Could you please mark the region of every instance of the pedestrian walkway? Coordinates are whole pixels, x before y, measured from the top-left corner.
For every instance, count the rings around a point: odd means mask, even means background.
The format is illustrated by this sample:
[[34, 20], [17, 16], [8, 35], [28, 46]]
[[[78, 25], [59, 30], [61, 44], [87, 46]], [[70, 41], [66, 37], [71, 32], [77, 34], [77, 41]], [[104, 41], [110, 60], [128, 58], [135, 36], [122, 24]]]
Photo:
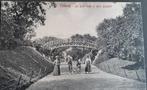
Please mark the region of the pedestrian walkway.
[[61, 64], [61, 75], [59, 76], [54, 76], [51, 74], [39, 80], [35, 83], [30, 86], [27, 90], [146, 90], [145, 87], [145, 83], [134, 80], [129, 79], [121, 77], [104, 72], [98, 69], [97, 67], [93, 66], [92, 67], [92, 73], [88, 74], [85, 74], [84, 71], [84, 65], [82, 65], [82, 72], [79, 74], [75, 73], [77, 72], [71, 74], [71, 73], [68, 72], [68, 69], [66, 64]]

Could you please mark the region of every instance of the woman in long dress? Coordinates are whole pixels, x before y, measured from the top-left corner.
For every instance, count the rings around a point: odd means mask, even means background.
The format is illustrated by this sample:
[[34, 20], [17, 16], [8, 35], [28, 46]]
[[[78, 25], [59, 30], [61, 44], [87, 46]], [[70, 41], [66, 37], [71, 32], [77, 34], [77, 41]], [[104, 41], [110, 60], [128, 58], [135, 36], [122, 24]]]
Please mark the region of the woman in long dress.
[[78, 61], [77, 59], [77, 64], [76, 64], [78, 71], [79, 74], [81, 71], [81, 59], [79, 59]]
[[56, 76], [60, 75], [60, 61], [58, 56], [56, 56], [56, 58], [54, 62], [54, 66], [53, 75]]
[[72, 57], [68, 55], [68, 56], [67, 60], [68, 58], [67, 62], [69, 71], [71, 74], [73, 70], [72, 63]]
[[91, 72], [91, 60], [90, 56], [87, 56], [86, 60], [85, 61], [85, 73], [87, 73]]

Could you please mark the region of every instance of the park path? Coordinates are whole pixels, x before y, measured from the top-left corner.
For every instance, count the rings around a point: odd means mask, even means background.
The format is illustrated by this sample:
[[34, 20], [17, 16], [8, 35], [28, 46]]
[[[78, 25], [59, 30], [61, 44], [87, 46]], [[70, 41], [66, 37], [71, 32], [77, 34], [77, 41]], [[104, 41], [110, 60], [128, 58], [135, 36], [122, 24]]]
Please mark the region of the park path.
[[84, 65], [82, 65], [82, 72], [80, 74], [74, 73], [75, 74], [70, 74], [68, 71], [67, 65], [66, 64], [62, 64], [61, 67], [61, 73], [63, 73], [59, 76], [54, 76], [51, 74], [39, 80], [35, 83], [30, 86], [27, 90], [146, 90], [145, 87], [145, 83], [134, 80], [128, 79], [114, 75], [104, 72], [100, 70], [94, 66], [92, 66], [92, 73], [88, 74], [85, 74], [84, 71]]

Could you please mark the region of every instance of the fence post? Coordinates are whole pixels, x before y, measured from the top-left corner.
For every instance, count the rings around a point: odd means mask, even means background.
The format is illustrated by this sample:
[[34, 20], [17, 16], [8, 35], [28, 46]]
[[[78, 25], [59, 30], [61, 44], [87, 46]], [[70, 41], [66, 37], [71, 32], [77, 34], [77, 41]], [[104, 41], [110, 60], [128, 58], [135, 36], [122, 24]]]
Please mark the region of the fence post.
[[97, 64], [97, 67], [100, 68], [99, 64]]
[[19, 87], [22, 76], [21, 74], [20, 77], [19, 76], [18, 81], [15, 88], [17, 90]]
[[45, 67], [45, 73], [47, 68], [48, 67]]
[[34, 72], [32, 70], [29, 82], [30, 84], [34, 73]]
[[113, 66], [114, 73], [117, 75], [117, 70], [118, 72], [117, 68], [117, 65], [115, 63]]
[[40, 69], [38, 75], [38, 77], [40, 77], [41, 71], [42, 71], [40, 67]]
[[141, 80], [137, 72], [137, 70], [135, 70], [136, 74], [138, 80]]
[[108, 71], [108, 72], [112, 73], [111, 72], [109, 65], [107, 63]]
[[107, 73], [107, 70], [105, 64], [103, 65], [104, 67], [104, 69]]
[[116, 64], [117, 70], [117, 75], [122, 76], [121, 72], [120, 74], [121, 70], [119, 64]]
[[124, 71], [125, 77], [127, 77], [127, 74], [125, 68]]

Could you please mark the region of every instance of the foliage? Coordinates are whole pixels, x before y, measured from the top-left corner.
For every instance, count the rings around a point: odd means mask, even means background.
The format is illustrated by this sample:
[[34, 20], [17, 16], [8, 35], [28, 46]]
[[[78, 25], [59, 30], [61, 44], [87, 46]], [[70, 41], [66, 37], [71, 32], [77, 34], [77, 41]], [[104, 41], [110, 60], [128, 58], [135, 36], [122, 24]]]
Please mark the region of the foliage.
[[91, 51], [91, 49], [78, 47], [72, 47], [72, 50], [67, 51], [67, 54], [73, 57], [73, 60], [78, 61], [76, 60], [81, 59], [87, 54]]
[[[53, 50], [49, 50], [44, 47], [45, 44], [51, 41], [59, 40], [63, 40], [55, 37], [42, 37], [44, 38], [37, 39], [33, 41], [34, 47], [36, 47], [37, 50], [46, 56], [50, 56], [51, 59], [54, 60], [56, 55], [62, 56], [60, 57], [63, 58], [62, 52], [65, 51], [71, 47], [67, 47], [57, 48]], [[74, 57], [75, 61], [76, 60], [83, 57], [83, 56], [91, 51], [91, 49], [84, 48], [72, 47], [72, 51], [71, 51], [66, 52], [73, 57]], [[77, 34], [72, 36], [71, 37], [72, 41], [73, 40], [77, 39], [75, 40], [84, 40], [82, 39], [86, 40], [90, 40], [92, 41], [96, 40], [96, 37], [92, 36], [91, 36], [88, 34], [83, 35]]]
[[45, 37], [34, 40], [33, 43], [34, 47], [39, 51], [45, 54], [46, 55], [48, 50], [47, 50], [42, 46], [44, 45], [48, 42], [56, 40], [60, 40], [58, 38], [54, 37], [49, 37], [45, 36]]
[[49, 37], [45, 36], [45, 37], [34, 40], [33, 43], [36, 45], [41, 45], [41, 46], [47, 43], [48, 42], [56, 40], [59, 40], [59, 38], [53, 37]]
[[57, 40], [61, 40], [61, 39], [54, 37], [49, 37], [45, 36], [45, 37], [37, 39], [33, 41], [33, 44], [37, 51], [38, 51], [48, 57], [50, 57], [51, 60], [55, 60], [55, 56], [57, 55], [62, 56], [62, 51], [63, 51], [68, 47], [64, 48], [58, 48], [53, 50], [49, 50], [44, 47], [44, 45], [51, 41]]
[[16, 47], [17, 46], [23, 45], [23, 44], [25, 40], [29, 40], [31, 37], [35, 35], [34, 30], [38, 25], [44, 25], [45, 18], [46, 12], [46, 7], [44, 6], [49, 6], [49, 9], [53, 4], [49, 2], [37, 1], [32, 1], [26, 0], [24, 1], [2, 1], [1, 4], [1, 22], [0, 39], [0, 49], [12, 49]]
[[108, 51], [108, 56], [109, 58], [118, 57], [128, 60], [131, 60], [139, 62], [141, 61], [142, 62], [144, 57], [142, 56], [144, 55], [143, 50], [143, 35], [142, 26], [141, 5], [138, 3], [130, 3], [132, 4], [127, 4], [125, 8], [123, 10], [123, 15], [115, 18], [116, 19], [104, 19], [104, 21], [97, 27], [97, 31], [99, 39], [98, 41], [101, 41], [98, 43], [103, 43], [103, 48], [106, 48], [107, 53]]
[[[47, 59], [45, 58], [33, 48], [28, 46], [24, 46], [22, 47], [17, 47], [16, 49], [12, 50], [4, 50], [0, 51], [0, 83], [1, 83], [0, 88], [2, 90], [4, 87], [5, 89], [6, 90], [16, 90], [16, 86], [16, 84], [18, 88], [18, 78], [22, 75], [20, 83], [21, 82], [22, 82], [20, 86], [27, 84], [30, 80], [30, 77], [32, 82], [33, 80], [33, 82], [43, 77], [52, 72], [54, 67], [53, 68], [53, 63], [47, 61]], [[26, 90], [24, 89], [17, 89], [18, 90]], [[8, 88], [5, 88], [9, 86], [12, 86]]]
[[86, 40], [89, 41], [87, 40], [96, 41], [97, 38], [95, 36], [91, 36], [90, 34], [79, 35], [81, 34], [76, 34], [70, 37], [72, 38], [70, 39], [74, 40], [78, 39], [79, 40]]
[[[74, 57], [75, 60], [78, 60], [79, 58], [83, 58], [84, 56], [92, 51], [94, 52], [91, 52], [95, 55], [95, 53], [96, 51], [86, 48], [82, 47], [84, 48], [73, 47], [72, 51], [68, 53], [73, 57]], [[82, 40], [89, 41], [96, 42], [97, 38], [95, 36], [91, 36], [90, 34], [79, 35], [81, 34], [76, 34], [70, 37], [72, 38], [70, 39], [75, 40]], [[93, 60], [94, 58], [94, 56], [92, 56], [91, 57]]]

